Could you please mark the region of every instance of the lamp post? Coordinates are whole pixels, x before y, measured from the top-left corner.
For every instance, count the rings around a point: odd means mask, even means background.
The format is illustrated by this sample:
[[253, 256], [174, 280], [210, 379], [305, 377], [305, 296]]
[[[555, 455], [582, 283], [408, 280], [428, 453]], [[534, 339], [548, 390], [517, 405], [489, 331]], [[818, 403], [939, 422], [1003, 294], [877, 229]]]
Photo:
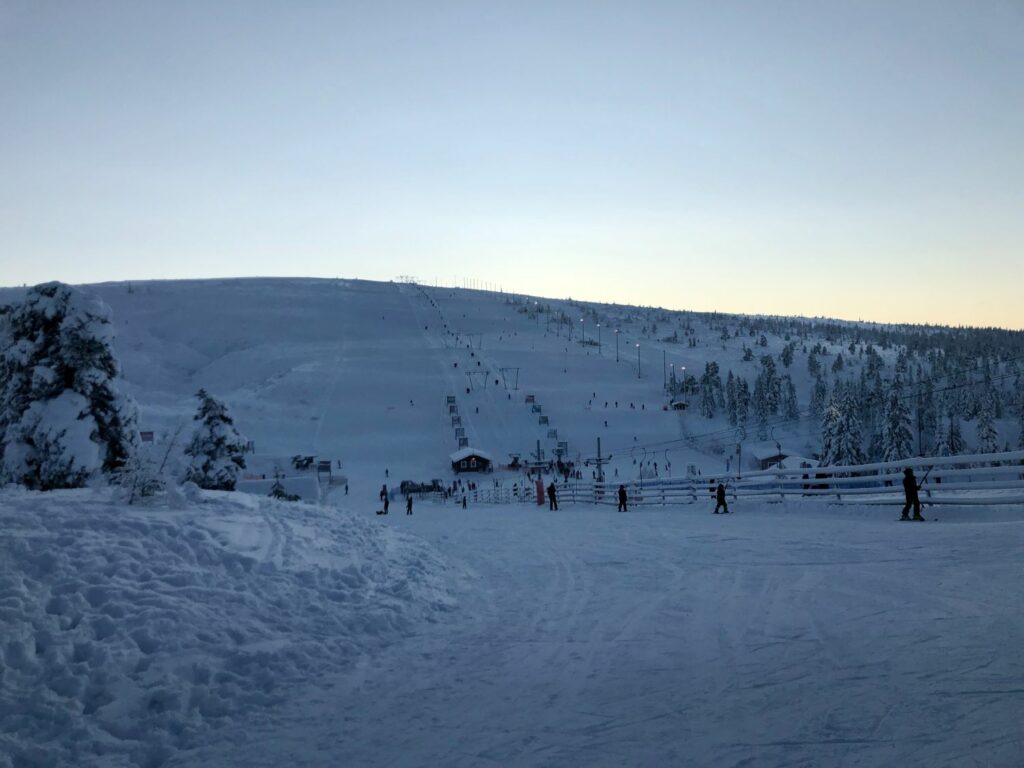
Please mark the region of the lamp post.
[[680, 378], [680, 391], [682, 388], [685, 383], [685, 366], [680, 366], [680, 370], [679, 374]]
[[620, 333], [619, 329], [615, 329], [614, 332], [615, 336], [616, 348], [616, 362], [619, 363], [619, 333]]
[[581, 327], [581, 345], [585, 345], [585, 319], [580, 317]]
[[638, 341], [636, 344], [637, 355], [638, 375], [638, 380], [640, 377], [640, 344]]
[[597, 323], [598, 338], [599, 356], [601, 353], [601, 324]]
[[669, 383], [670, 393], [674, 398], [676, 387], [676, 383], [674, 367], [674, 363], [670, 363], [670, 372]]

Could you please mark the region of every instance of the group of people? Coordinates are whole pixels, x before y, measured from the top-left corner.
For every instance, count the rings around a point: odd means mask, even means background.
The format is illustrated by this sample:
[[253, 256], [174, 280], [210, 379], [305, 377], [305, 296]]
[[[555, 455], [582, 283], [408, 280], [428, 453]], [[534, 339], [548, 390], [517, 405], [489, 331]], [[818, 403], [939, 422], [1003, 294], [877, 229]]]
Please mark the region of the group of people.
[[[912, 469], [908, 467], [904, 469], [904, 477], [902, 481], [906, 501], [901, 514], [901, 520], [924, 521], [921, 511], [921, 504], [919, 496], [920, 486]], [[716, 503], [713, 514], [728, 514], [729, 510], [726, 497], [726, 485], [720, 481], [714, 491]], [[550, 511], [558, 511], [557, 488], [553, 480], [545, 489], [548, 499]], [[627, 512], [628, 495], [625, 486], [620, 484], [617, 491], [618, 512]], [[386, 484], [383, 484], [379, 495], [384, 507], [377, 514], [387, 515], [389, 510], [389, 494]], [[445, 489], [446, 496], [464, 488], [459, 479], [450, 489]], [[406, 498], [406, 514], [411, 515], [413, 511], [413, 500], [410, 493]], [[467, 507], [465, 494], [463, 494], [461, 504], [463, 508]], [[476, 484], [468, 483], [470, 491]], [[913, 517], [909, 516], [913, 509]]]
[[[386, 515], [389, 513], [390, 497], [386, 484], [383, 484], [379, 496], [383, 504], [383, 509], [377, 511], [377, 515]], [[413, 515], [413, 498], [411, 494], [406, 494], [406, 515]]]

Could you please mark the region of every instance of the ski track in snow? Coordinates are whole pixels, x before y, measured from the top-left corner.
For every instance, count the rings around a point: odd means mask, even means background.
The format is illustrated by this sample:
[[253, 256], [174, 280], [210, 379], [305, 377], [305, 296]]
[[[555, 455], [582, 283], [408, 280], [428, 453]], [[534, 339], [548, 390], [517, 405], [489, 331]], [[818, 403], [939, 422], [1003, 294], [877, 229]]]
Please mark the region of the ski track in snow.
[[460, 571], [459, 608], [442, 623], [365, 659], [357, 675], [333, 676], [282, 710], [281, 721], [258, 737], [238, 738], [230, 752], [199, 751], [199, 757], [236, 765], [478, 766], [673, 765], [760, 766], [883, 765], [1020, 765], [1024, 758], [1024, 663], [1018, 653], [1023, 641], [1020, 522], [953, 523], [913, 529], [829, 509], [827, 515], [780, 514], [774, 508], [715, 518], [702, 509], [625, 514], [575, 506], [556, 513], [528, 508], [457, 509], [419, 505], [414, 517], [394, 516], [381, 524], [409, 529], [432, 541]]

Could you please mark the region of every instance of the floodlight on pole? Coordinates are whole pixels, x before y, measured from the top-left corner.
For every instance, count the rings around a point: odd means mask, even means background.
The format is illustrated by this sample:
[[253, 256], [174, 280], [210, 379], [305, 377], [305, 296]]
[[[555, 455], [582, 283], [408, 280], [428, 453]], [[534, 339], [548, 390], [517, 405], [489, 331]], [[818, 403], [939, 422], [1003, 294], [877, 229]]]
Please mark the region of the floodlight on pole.
[[637, 353], [638, 375], [638, 380], [641, 376], [640, 371], [640, 344], [638, 341], [636, 344]]
[[580, 317], [581, 327], [581, 345], [585, 343], [585, 318]]
[[601, 353], [601, 324], [597, 323], [598, 338], [599, 356]]
[[614, 330], [616, 345], [616, 362], [619, 363], [619, 334], [620, 332], [618, 328]]

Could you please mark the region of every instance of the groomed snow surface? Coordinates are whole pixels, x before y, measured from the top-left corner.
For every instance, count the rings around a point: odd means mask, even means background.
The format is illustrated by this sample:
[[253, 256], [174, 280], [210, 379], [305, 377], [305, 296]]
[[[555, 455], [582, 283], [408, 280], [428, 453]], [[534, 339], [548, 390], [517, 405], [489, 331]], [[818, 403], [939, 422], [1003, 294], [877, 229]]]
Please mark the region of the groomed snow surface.
[[183, 509], [119, 507], [88, 492], [35, 494], [7, 491], [0, 496], [0, 630], [4, 639], [0, 702], [0, 765], [288, 766], [902, 766], [1021, 765], [1024, 761], [1023, 510], [941, 509], [939, 522], [897, 524], [898, 510], [839, 508], [807, 502], [737, 507], [732, 515], [713, 516], [709, 505], [618, 513], [606, 507], [459, 507], [419, 504], [410, 518], [397, 503], [386, 518], [344, 496], [333, 509], [211, 493]]

